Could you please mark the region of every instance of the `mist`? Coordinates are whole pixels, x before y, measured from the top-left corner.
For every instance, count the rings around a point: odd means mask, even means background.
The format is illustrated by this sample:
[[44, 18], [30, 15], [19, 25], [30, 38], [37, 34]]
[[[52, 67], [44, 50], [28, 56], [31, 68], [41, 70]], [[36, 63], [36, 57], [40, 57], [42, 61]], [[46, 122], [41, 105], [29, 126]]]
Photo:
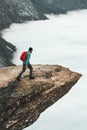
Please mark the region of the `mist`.
[[25, 23], [21, 24], [12, 24], [9, 28], [2, 31], [2, 35], [5, 40], [12, 43], [17, 47], [17, 51], [14, 56], [13, 62], [17, 65], [21, 64], [21, 62], [19, 58], [22, 51], [27, 50], [31, 46], [34, 50], [32, 54], [31, 63], [34, 64], [56, 64], [64, 66], [69, 68], [74, 71], [76, 71], [82, 74], [83, 75], [82, 77], [76, 85], [72, 88], [70, 92], [49, 108], [43, 112], [38, 120], [31, 126], [23, 130], [49, 130], [47, 129], [54, 130], [52, 129], [59, 130], [86, 130], [87, 128], [87, 100], [86, 102], [87, 96], [87, 89], [86, 85], [87, 77], [87, 10], [81, 10], [83, 11], [78, 10], [80, 11], [76, 11], [68, 12], [68, 13], [64, 15], [47, 15], [49, 18], [49, 20], [31, 21], [31, 22], [26, 21]]

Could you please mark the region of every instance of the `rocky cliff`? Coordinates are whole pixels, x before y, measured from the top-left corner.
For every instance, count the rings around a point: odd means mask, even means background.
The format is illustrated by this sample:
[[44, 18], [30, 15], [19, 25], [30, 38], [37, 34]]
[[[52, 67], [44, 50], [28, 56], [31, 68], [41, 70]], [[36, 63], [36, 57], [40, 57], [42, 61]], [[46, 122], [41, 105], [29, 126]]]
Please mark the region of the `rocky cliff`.
[[27, 20], [29, 21], [30, 20], [36, 20], [43, 19], [47, 19], [47, 17], [43, 14], [46, 13], [57, 13], [57, 14], [61, 13], [65, 13], [65, 11], [61, 8], [63, 7], [56, 7], [55, 5], [51, 5], [47, 0], [44, 1], [42, 0], [37, 1], [39, 0], [0, 0], [0, 30], [9, 26], [10, 24], [14, 23], [23, 22]]
[[51, 0], [51, 3], [50, 0], [46, 0], [49, 2], [50, 2], [51, 5], [57, 7], [61, 8], [67, 11], [72, 10], [85, 9], [87, 9], [87, 0]]
[[33, 5], [33, 3], [29, 0], [0, 0], [0, 30], [7, 27], [11, 24], [13, 23], [24, 22], [26, 20], [33, 20], [46, 19], [46, 16], [43, 16], [45, 15], [37, 11]]
[[16, 47], [10, 43], [9, 43], [3, 39], [1, 37], [0, 40], [0, 69], [2, 67], [11, 66], [14, 64], [10, 61], [13, 59], [13, 54], [16, 50]]
[[33, 4], [35, 8], [38, 12], [42, 12], [44, 14], [52, 14], [50, 13], [57, 14], [62, 14], [66, 13], [65, 9], [62, 8], [62, 5], [61, 7], [57, 6], [54, 5], [56, 4], [51, 3], [47, 0], [31, 0], [31, 1]]
[[40, 12], [41, 10], [41, 12], [49, 14], [50, 13], [58, 14], [62, 13], [66, 13], [68, 11], [72, 10], [87, 9], [87, 0], [31, 0], [31, 1], [35, 6], [36, 9]]
[[21, 69], [21, 66], [9, 67], [2, 69], [0, 69], [0, 130], [22, 130], [26, 127], [29, 126], [35, 122], [43, 111], [53, 104], [65, 95], [79, 79], [82, 76], [79, 73], [70, 71], [68, 68], [65, 68], [61, 66], [55, 65], [33, 65], [34, 70], [33, 74], [35, 77], [35, 79], [33, 80], [29, 80], [28, 76], [28, 69], [23, 76], [21, 81], [20, 82], [16, 81], [16, 78]]

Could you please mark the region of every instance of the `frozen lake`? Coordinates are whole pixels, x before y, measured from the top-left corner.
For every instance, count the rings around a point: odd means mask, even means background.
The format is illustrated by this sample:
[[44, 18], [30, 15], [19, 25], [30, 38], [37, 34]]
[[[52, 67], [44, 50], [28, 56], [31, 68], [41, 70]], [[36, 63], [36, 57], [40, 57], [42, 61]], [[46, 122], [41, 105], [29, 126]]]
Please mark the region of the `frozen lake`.
[[13, 62], [18, 65], [22, 63], [21, 62], [19, 58], [21, 53], [23, 50], [27, 50], [31, 46], [34, 50], [32, 54], [31, 63], [34, 64], [58, 64], [69, 68], [74, 71], [76, 71], [83, 74], [82, 78], [79, 81], [72, 89], [70, 92], [52, 106], [42, 113], [40, 117], [33, 125], [28, 128], [24, 129], [27, 130], [79, 130], [87, 130], [87, 100], [86, 102], [87, 96], [87, 89], [86, 85], [87, 79], [87, 10], [82, 10], [84, 11], [74, 11], [64, 15], [51, 15], [47, 16], [51, 19], [47, 20], [43, 21], [44, 20], [38, 21], [28, 22], [21, 24], [12, 24], [9, 28], [2, 31], [3, 37], [5, 39], [9, 42], [13, 43], [17, 48], [17, 52], [14, 56], [14, 58]]

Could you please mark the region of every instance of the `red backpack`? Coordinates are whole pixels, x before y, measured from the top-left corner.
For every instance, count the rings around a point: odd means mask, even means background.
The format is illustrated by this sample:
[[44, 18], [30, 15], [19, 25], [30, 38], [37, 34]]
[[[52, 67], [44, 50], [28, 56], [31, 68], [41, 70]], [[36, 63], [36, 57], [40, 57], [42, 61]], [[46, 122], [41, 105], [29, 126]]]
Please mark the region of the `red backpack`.
[[24, 61], [25, 62], [27, 58], [27, 52], [26, 51], [22, 52], [22, 54], [20, 56], [20, 60]]

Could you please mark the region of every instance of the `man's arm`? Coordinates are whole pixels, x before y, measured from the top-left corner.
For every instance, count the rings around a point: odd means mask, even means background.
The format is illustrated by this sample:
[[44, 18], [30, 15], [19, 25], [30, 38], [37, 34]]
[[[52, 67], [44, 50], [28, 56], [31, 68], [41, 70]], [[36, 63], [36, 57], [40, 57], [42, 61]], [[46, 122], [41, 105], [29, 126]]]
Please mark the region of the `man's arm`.
[[27, 67], [30, 59], [30, 55], [31, 57], [30, 52], [28, 55], [27, 53], [26, 65]]

